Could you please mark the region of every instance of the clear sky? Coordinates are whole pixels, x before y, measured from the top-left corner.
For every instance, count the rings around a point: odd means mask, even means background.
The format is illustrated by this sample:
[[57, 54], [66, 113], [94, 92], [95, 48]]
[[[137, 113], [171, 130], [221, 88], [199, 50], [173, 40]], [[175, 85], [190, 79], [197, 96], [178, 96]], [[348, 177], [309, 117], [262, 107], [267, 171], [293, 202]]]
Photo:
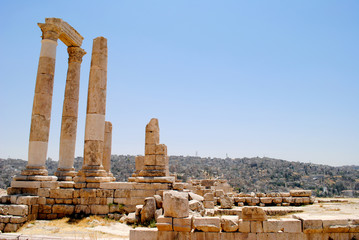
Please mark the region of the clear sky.
[[[76, 156], [83, 156], [83, 148], [87, 93], [92, 43], [94, 37], [103, 36], [108, 39], [108, 79], [106, 120], [113, 122], [112, 154], [143, 154], [145, 126], [153, 116], [159, 119], [162, 143], [166, 144], [170, 155], [198, 155], [204, 157], [246, 157], [263, 156], [295, 161], [337, 165], [359, 164], [359, 1], [355, 0], [245, 1], [178, 0], [174, 1], [13, 1], [0, 0], [0, 157], [7, 157], [27, 159], [29, 131], [37, 68], [41, 44], [41, 31], [37, 24], [45, 21], [46, 16], [61, 18], [69, 23], [85, 38], [82, 47], [87, 51], [82, 64]], [[67, 68], [67, 54], [65, 45], [59, 40], [57, 55], [48, 156], [56, 161], [58, 157], [62, 108]]]

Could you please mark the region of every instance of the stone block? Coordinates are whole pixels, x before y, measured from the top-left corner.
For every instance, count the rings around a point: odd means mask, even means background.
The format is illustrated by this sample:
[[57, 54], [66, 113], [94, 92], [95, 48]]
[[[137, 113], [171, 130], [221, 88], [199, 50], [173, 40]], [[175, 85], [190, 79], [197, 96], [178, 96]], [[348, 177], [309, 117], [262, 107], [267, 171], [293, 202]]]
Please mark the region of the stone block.
[[251, 233], [262, 233], [263, 231], [263, 221], [250, 221], [250, 225]]
[[250, 221], [244, 221], [243, 219], [239, 219], [238, 224], [238, 231], [242, 233], [247, 233], [251, 232], [250, 223]]
[[37, 196], [19, 196], [16, 201], [16, 204], [21, 205], [33, 205], [37, 204], [38, 200], [39, 197]]
[[312, 191], [310, 190], [290, 190], [290, 196], [295, 197], [310, 197], [312, 195]]
[[156, 190], [130, 190], [130, 197], [152, 197], [156, 194]]
[[282, 202], [282, 197], [273, 197], [273, 200], [272, 200], [274, 204], [281, 204]]
[[159, 195], [154, 195], [153, 197], [155, 198], [156, 204], [156, 208], [158, 209], [162, 208], [163, 202], [162, 197]]
[[5, 204], [10, 203], [10, 195], [4, 195], [6, 196], [1, 196], [1, 203]]
[[0, 215], [0, 223], [9, 223], [11, 218], [11, 216], [7, 215]]
[[164, 144], [157, 144], [155, 150], [155, 154], [158, 155], [163, 155], [167, 156], [167, 146]]
[[173, 230], [179, 232], [191, 232], [192, 228], [192, 217], [187, 217], [185, 218], [173, 218]]
[[146, 228], [138, 227], [140, 228], [132, 229], [130, 231], [130, 238], [128, 239], [143, 240], [157, 240], [158, 234], [159, 233], [157, 230], [157, 229]]
[[27, 221], [27, 217], [17, 216], [12, 216], [10, 220], [10, 223], [19, 224], [23, 223]]
[[58, 182], [58, 187], [63, 188], [74, 188], [74, 184], [76, 184], [72, 181], [62, 181]]
[[6, 224], [6, 225], [4, 229], [4, 232], [16, 232], [21, 226], [20, 224], [10, 223]]
[[164, 212], [164, 216], [167, 217], [184, 218], [189, 216], [189, 210], [188, 193], [184, 192], [180, 192], [174, 191], [170, 190], [172, 191], [168, 191], [164, 192], [163, 204]]
[[296, 205], [300, 205], [304, 204], [303, 197], [292, 197], [293, 203]]
[[142, 208], [141, 213], [141, 222], [144, 223], [151, 220], [155, 218], [156, 205], [155, 198], [153, 197], [149, 197], [145, 199], [145, 202]]
[[50, 198], [65, 198], [70, 199], [68, 198], [73, 198], [74, 189], [51, 189], [50, 192]]
[[75, 206], [74, 205], [60, 204], [57, 204], [53, 205], [52, 209], [52, 213], [59, 214], [70, 215], [74, 213]]
[[167, 160], [168, 157], [164, 155], [156, 155], [156, 165], [163, 166], [165, 166], [168, 161]]
[[39, 208], [39, 213], [48, 214], [50, 214], [52, 211], [52, 205], [40, 205]]
[[214, 194], [212, 193], [207, 193], [205, 194], [204, 195], [204, 200], [207, 201], [214, 201]]
[[132, 190], [128, 189], [117, 189], [119, 190], [115, 190], [114, 195], [115, 198], [129, 198], [132, 196], [130, 195]]
[[272, 204], [273, 199], [271, 198], [273, 197], [261, 197], [260, 200], [261, 203], [268, 204]]
[[58, 182], [56, 181], [42, 181], [41, 184], [41, 188], [45, 188], [56, 189], [58, 186]]
[[230, 209], [232, 208], [234, 204], [234, 200], [233, 198], [228, 196], [229, 195], [225, 195], [221, 197], [220, 200], [221, 208], [224, 209]]
[[335, 216], [331, 217], [327, 216], [326, 217], [322, 219], [323, 227], [323, 232], [328, 233], [348, 233], [349, 231], [349, 223], [348, 219], [336, 218]]
[[156, 144], [145, 144], [145, 155], [155, 155], [156, 153]]
[[84, 189], [80, 189], [80, 197], [83, 198], [96, 198], [97, 196], [97, 189], [83, 188]]
[[80, 214], [82, 214], [89, 215], [91, 212], [90, 206], [86, 205], [76, 205], [75, 208], [75, 213]]
[[322, 219], [318, 218], [312, 217], [309, 215], [293, 215], [293, 218], [301, 220], [302, 224], [302, 228], [304, 233], [307, 234], [318, 233], [322, 233], [323, 231], [323, 223]]
[[184, 187], [184, 184], [182, 183], [174, 183], [173, 186], [173, 190], [183, 191]]
[[263, 232], [268, 233], [276, 233], [280, 231], [283, 231], [281, 224], [281, 221], [277, 219], [268, 219], [267, 221], [263, 221]]
[[215, 203], [214, 205], [214, 201], [203, 201], [204, 208], [209, 209], [214, 209]]
[[196, 200], [192, 200], [190, 201], [189, 202], [189, 209], [193, 211], [199, 211], [203, 210], [203, 204], [200, 202]]
[[133, 187], [134, 183], [128, 182], [101, 182], [100, 184], [100, 188], [103, 189], [133, 189]]
[[251, 203], [255, 205], [259, 204], [260, 202], [260, 198], [256, 197], [254, 197], [251, 199]]
[[91, 212], [91, 214], [98, 215], [104, 215], [109, 213], [109, 206], [107, 205], [92, 205], [90, 206]]
[[38, 189], [38, 196], [43, 197], [50, 197], [50, 188], [42, 188]]
[[55, 199], [51, 198], [46, 198], [46, 204], [51, 205], [53, 205], [55, 203]]
[[302, 222], [300, 220], [294, 219], [281, 219], [280, 223], [281, 229], [283, 232], [292, 233], [298, 233], [302, 232]]
[[11, 187], [14, 188], [36, 188], [36, 189], [40, 188], [41, 182], [39, 181], [12, 181], [11, 183]]
[[193, 224], [193, 228], [200, 231], [207, 232], [220, 232], [221, 230], [221, 225], [220, 218], [218, 217], [194, 217]]
[[254, 221], [263, 221], [267, 220], [267, 216], [263, 209], [259, 207], [243, 207], [242, 210], [242, 218], [243, 220]]
[[144, 159], [144, 165], [156, 165], [156, 155], [146, 155]]
[[238, 216], [222, 216], [221, 221], [221, 223], [222, 231], [227, 232], [236, 232], [238, 229], [238, 224], [239, 220]]
[[37, 214], [39, 209], [39, 205], [37, 203], [36, 205], [32, 205], [31, 208], [30, 210], [29, 208], [29, 215], [32, 214]]
[[191, 192], [188, 193], [189, 197], [189, 200], [193, 200], [202, 201], [204, 200], [204, 196], [203, 198], [201, 195]]
[[97, 189], [96, 194], [97, 197], [107, 198], [111, 197], [110, 198], [114, 197], [114, 190], [104, 189]]
[[29, 207], [26, 205], [9, 205], [8, 211], [8, 215], [20, 216], [24, 216], [29, 214]]
[[172, 217], [168, 217], [160, 216], [157, 218], [157, 220], [156, 224], [158, 231], [173, 231], [173, 224], [172, 220], [173, 221]]

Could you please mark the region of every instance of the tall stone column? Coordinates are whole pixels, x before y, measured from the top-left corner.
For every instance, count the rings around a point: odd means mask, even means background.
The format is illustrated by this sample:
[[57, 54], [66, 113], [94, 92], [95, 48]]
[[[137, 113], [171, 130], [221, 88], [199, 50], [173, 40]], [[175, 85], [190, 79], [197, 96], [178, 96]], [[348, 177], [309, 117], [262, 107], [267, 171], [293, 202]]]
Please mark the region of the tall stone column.
[[29, 142], [28, 161], [26, 169], [22, 171], [22, 175], [28, 176], [41, 175], [45, 176], [48, 175], [45, 165], [47, 155], [49, 131], [50, 125], [52, 100], [56, 53], [57, 41], [62, 30], [57, 26], [53, 24], [46, 23], [44, 24], [38, 24], [42, 31], [42, 42], [38, 67], [35, 91], [32, 114]]
[[88, 89], [87, 110], [85, 131], [84, 160], [82, 168], [74, 179], [75, 182], [79, 182], [86, 183], [86, 187], [93, 186], [97, 185], [93, 183], [107, 182], [111, 180], [104, 168], [102, 164], [104, 149], [105, 118], [106, 106], [106, 96], [107, 74], [107, 39], [103, 37], [98, 37], [93, 40], [93, 45]]
[[59, 159], [59, 163], [58, 168], [55, 174], [59, 180], [66, 181], [72, 181], [72, 177], [76, 176], [75, 170], [73, 166], [74, 162], [75, 153], [76, 135], [77, 127], [78, 109], [79, 95], [80, 73], [82, 58], [86, 53], [82, 48], [78, 47], [68, 47], [67, 51], [69, 55], [68, 62], [68, 68], [66, 84], [63, 107], [61, 130], [60, 140]]
[[112, 123], [108, 121], [106, 121], [105, 124], [104, 142], [103, 161], [102, 163], [104, 168], [108, 174], [108, 176], [112, 178], [112, 180], [115, 180], [112, 173], [111, 172], [111, 156], [112, 138]]

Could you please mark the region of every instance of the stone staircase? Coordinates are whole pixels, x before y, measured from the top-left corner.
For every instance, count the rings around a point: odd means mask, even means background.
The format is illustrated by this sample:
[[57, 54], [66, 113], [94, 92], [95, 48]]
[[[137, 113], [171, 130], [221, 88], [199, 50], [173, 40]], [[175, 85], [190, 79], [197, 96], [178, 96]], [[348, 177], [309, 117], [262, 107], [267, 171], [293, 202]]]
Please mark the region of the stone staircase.
[[0, 232], [14, 232], [18, 230], [22, 225], [28, 221], [35, 220], [37, 217], [38, 207], [39, 209], [38, 200], [38, 196], [9, 195], [8, 195], [1, 197], [0, 212]]

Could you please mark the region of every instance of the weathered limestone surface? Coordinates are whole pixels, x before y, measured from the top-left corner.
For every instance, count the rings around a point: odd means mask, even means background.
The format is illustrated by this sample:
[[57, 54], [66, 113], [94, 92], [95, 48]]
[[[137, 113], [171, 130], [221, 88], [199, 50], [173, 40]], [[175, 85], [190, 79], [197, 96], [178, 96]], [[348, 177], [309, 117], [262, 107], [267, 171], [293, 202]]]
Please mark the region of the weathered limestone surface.
[[263, 209], [259, 207], [243, 207], [242, 210], [242, 218], [243, 220], [252, 221], [263, 221], [267, 219], [267, 216]]
[[141, 211], [141, 222], [144, 223], [151, 220], [155, 218], [156, 204], [155, 198], [153, 197], [149, 197], [145, 199], [145, 202]]
[[189, 215], [189, 210], [188, 193], [184, 192], [170, 191], [165, 191], [163, 194], [163, 200], [164, 216], [167, 217], [172, 217], [181, 218], [188, 217]]
[[62, 30], [57, 26], [49, 23], [44, 24], [38, 24], [42, 31], [42, 43], [38, 68], [34, 98], [30, 132], [29, 143], [28, 161], [27, 168], [21, 172], [22, 175], [47, 175], [47, 171], [45, 167], [45, 163], [47, 154], [48, 141], [50, 125], [52, 100], [55, 68], [56, 54], [57, 41]]
[[107, 68], [107, 39], [103, 37], [98, 37], [93, 40], [93, 44], [90, 73], [88, 91], [87, 110], [85, 131], [84, 162], [82, 168], [74, 179], [75, 182], [98, 183], [111, 181], [111, 177], [109, 177], [102, 164], [104, 148], [105, 119], [106, 105]]
[[106, 171], [107, 172], [109, 177], [111, 177], [114, 182], [116, 180], [111, 172], [111, 156], [112, 138], [112, 123], [108, 121], [106, 121], [105, 124], [104, 142], [103, 161], [103, 166]]
[[82, 58], [86, 53], [82, 48], [78, 47], [68, 47], [68, 52], [69, 56], [68, 63], [68, 68], [66, 84], [64, 101], [63, 106], [62, 121], [61, 125], [59, 165], [56, 173], [55, 174], [59, 180], [67, 181], [71, 181], [76, 174], [75, 170], [73, 166], [74, 162], [75, 152], [76, 135], [77, 127], [78, 109], [79, 95], [80, 77], [80, 73]]
[[136, 157], [136, 161], [143, 161], [143, 167], [139, 166], [138, 167], [136, 162], [136, 170], [139, 170], [138, 175], [145, 177], [162, 177], [169, 176], [168, 168], [168, 164], [167, 147], [163, 144], [159, 144], [159, 130], [158, 119], [154, 118], [146, 125], [145, 150], [145, 154], [144, 158]]

